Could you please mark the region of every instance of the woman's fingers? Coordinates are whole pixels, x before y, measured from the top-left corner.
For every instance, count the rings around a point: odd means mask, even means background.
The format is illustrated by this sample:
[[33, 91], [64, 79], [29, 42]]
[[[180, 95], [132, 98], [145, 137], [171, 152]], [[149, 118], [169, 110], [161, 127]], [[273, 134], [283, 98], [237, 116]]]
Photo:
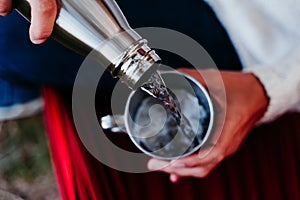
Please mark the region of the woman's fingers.
[[10, 0], [0, 0], [0, 15], [2, 16], [6, 16], [11, 12], [12, 6], [12, 1]]
[[33, 43], [38, 44], [45, 42], [50, 35], [51, 35], [56, 18], [57, 12], [57, 7], [56, 0], [32, 0], [30, 1], [31, 9], [31, 19], [30, 34], [30, 38]]

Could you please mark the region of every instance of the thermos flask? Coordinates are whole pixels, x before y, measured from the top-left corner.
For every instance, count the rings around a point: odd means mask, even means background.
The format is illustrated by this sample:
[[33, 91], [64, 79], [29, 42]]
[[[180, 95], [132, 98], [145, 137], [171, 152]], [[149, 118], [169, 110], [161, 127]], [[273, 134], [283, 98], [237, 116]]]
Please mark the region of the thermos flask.
[[[93, 59], [108, 70], [109, 70], [114, 77], [118, 77], [131, 88], [142, 83], [141, 80], [146, 81], [156, 69], [157, 64], [160, 60], [159, 56], [147, 45], [147, 41], [131, 28], [128, 23], [117, 4], [114, 0], [62, 0], [58, 3], [59, 7], [59, 11], [52, 35], [59, 42], [86, 57], [93, 50]], [[30, 20], [30, 0], [14, 0], [14, 6], [26, 19]]]

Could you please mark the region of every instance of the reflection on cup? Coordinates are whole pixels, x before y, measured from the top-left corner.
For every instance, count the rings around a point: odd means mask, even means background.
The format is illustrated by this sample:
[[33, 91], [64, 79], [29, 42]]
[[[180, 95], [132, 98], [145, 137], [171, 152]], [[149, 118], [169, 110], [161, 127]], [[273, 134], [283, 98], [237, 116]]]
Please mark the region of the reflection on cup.
[[128, 133], [133, 143], [143, 152], [153, 157], [161, 159], [174, 159], [186, 156], [191, 154], [200, 148], [206, 141], [211, 131], [213, 122], [213, 116], [214, 112], [211, 100], [203, 86], [193, 78], [185, 74], [171, 71], [173, 72], [162, 72], [162, 76], [171, 94], [175, 99], [180, 108], [182, 115], [187, 119], [194, 134], [190, 135], [186, 135], [182, 128], [177, 123], [168, 110], [166, 110], [162, 102], [150, 96], [141, 90], [137, 90], [132, 92], [127, 100], [124, 117], [118, 116], [106, 116], [100, 121], [103, 128], [117, 131], [124, 130]]

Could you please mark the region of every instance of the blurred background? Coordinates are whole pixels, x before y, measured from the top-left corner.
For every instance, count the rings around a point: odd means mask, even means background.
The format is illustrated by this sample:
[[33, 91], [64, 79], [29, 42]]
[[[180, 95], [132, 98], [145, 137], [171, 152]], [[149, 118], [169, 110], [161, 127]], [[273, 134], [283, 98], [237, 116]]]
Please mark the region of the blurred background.
[[39, 199], [53, 200], [60, 199], [58, 192], [55, 178], [51, 164], [50, 156], [43, 122], [43, 118], [41, 114], [38, 114], [29, 118], [5, 122], [0, 122], [0, 200], [5, 199], [5, 200], [14, 199], [28, 199], [32, 200]]

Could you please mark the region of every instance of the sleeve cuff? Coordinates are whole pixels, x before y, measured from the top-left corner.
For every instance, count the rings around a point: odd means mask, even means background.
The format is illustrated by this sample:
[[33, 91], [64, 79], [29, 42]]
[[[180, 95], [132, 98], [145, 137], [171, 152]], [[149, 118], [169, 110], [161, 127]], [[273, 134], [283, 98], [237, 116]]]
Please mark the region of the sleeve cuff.
[[27, 102], [21, 103], [15, 105], [7, 106], [0, 106], [0, 122], [2, 121], [18, 119], [28, 117], [38, 113], [43, 110], [42, 109], [44, 104], [43, 103], [43, 99], [40, 97], [39, 97], [35, 99]]
[[258, 66], [254, 66], [256, 67], [247, 68], [242, 71], [246, 72], [253, 73], [261, 82], [265, 89], [266, 93], [270, 100], [268, 108], [263, 117], [259, 120], [257, 124], [267, 123], [273, 121], [288, 111], [295, 110], [299, 109], [299, 96], [297, 86], [298, 84], [294, 82], [300, 80], [295, 75], [300, 73], [296, 73], [289, 71], [287, 74], [288, 69], [279, 71], [274, 68], [270, 68]]

